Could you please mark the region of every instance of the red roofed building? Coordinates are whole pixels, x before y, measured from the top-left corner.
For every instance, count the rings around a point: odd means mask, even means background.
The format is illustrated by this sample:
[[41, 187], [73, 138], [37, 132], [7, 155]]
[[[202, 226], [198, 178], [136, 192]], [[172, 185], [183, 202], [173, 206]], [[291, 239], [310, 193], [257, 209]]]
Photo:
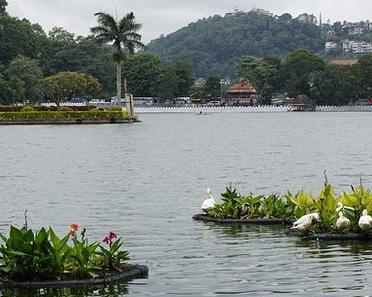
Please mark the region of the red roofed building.
[[244, 106], [251, 105], [256, 105], [257, 101], [257, 92], [255, 88], [250, 84], [248, 80], [244, 79], [241, 79], [240, 81], [229, 88], [227, 92], [228, 96], [227, 100], [229, 105], [246, 105]]

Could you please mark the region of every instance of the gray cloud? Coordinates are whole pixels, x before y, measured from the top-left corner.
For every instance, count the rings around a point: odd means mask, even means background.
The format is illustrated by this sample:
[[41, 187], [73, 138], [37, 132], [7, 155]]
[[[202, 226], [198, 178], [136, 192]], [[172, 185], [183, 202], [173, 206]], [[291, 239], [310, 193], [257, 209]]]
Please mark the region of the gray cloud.
[[134, 12], [138, 22], [143, 24], [142, 32], [145, 43], [162, 34], [168, 34], [200, 18], [218, 14], [222, 15], [237, 8], [247, 11], [253, 8], [263, 8], [271, 11], [276, 14], [288, 12], [295, 16], [303, 12], [313, 13], [318, 16], [321, 12], [324, 20], [330, 19], [334, 21], [347, 19], [352, 21], [365, 20], [371, 18], [372, 0], [269, 0], [189, 0], [183, 1], [165, 0], [47, 0], [8, 0], [9, 4], [8, 12], [21, 18], [25, 17], [36, 23], [40, 23], [47, 31], [57, 25], [77, 34], [85, 35], [89, 32], [89, 28], [95, 24], [94, 13], [100, 11], [109, 12], [121, 16], [130, 11]]

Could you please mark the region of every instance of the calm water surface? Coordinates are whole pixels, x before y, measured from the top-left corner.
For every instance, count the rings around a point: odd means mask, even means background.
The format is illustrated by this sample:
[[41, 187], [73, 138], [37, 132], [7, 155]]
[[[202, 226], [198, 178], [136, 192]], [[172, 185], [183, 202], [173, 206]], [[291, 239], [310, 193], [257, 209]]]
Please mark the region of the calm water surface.
[[[329, 181], [340, 189], [347, 189], [362, 176], [367, 186], [372, 186], [372, 158], [371, 139], [372, 113], [287, 113], [263, 114], [216, 114], [201, 116], [190, 114], [141, 115], [142, 123], [130, 125], [78, 126], [0, 126], [0, 231], [6, 231], [10, 224], [23, 225], [23, 210], [28, 209], [30, 226], [52, 225], [60, 232], [66, 232], [70, 223], [78, 223], [86, 227], [92, 240], [101, 240], [106, 232], [114, 230], [123, 235], [134, 262], [148, 265], [150, 270], [149, 279], [134, 280], [128, 284], [84, 293], [72, 290], [49, 292], [51, 296], [199, 296], [372, 296], [372, 248], [371, 244], [305, 241], [285, 236], [286, 229], [278, 227], [226, 227], [192, 221], [191, 216], [198, 212], [208, 186], [217, 195], [231, 182], [242, 192], [268, 193], [284, 193], [289, 189], [295, 191], [300, 188], [317, 191], [323, 182], [323, 170], [327, 168]], [[4, 292], [0, 296], [45, 296], [47, 292]]]

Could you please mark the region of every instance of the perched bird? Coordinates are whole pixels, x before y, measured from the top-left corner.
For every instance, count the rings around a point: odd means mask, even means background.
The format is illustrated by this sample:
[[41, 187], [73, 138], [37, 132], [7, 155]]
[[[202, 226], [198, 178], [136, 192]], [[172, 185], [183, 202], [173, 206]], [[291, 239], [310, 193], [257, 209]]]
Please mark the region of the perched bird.
[[293, 223], [292, 229], [304, 232], [308, 231], [308, 230], [312, 225], [315, 222], [320, 220], [319, 214], [317, 213], [311, 213], [303, 216]]
[[372, 217], [369, 215], [368, 214], [367, 209], [364, 209], [358, 223], [359, 226], [362, 231], [367, 231], [371, 229], [372, 225]]
[[215, 207], [216, 203], [216, 202], [211, 192], [210, 188], [208, 188], [207, 191], [208, 197], [207, 199], [203, 201], [202, 205], [202, 209], [205, 213], [208, 209]]
[[240, 209], [239, 215], [241, 216], [239, 217], [243, 217], [248, 214], [249, 208], [250, 207], [246, 204], [243, 204]]
[[342, 231], [347, 231], [349, 228], [351, 223], [349, 219], [343, 216], [343, 214], [340, 210], [339, 213], [338, 211], [339, 217], [336, 222], [336, 226], [339, 231], [344, 232]]

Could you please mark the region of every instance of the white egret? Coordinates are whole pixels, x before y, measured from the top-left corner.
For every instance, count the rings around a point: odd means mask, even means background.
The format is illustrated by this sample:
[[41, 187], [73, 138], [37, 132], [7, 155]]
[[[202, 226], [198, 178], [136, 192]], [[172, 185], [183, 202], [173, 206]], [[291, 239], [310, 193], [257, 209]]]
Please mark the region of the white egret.
[[303, 216], [293, 223], [292, 229], [304, 232], [308, 231], [308, 230], [312, 225], [315, 222], [320, 220], [319, 214], [317, 213], [311, 213]]
[[203, 201], [202, 206], [202, 210], [205, 212], [207, 212], [208, 209], [213, 208], [216, 204], [216, 202], [211, 192], [210, 188], [208, 188], [207, 191], [208, 197], [207, 199]]
[[358, 223], [359, 226], [362, 231], [367, 231], [371, 229], [372, 225], [372, 217], [369, 215], [368, 214], [367, 209], [364, 209]]

